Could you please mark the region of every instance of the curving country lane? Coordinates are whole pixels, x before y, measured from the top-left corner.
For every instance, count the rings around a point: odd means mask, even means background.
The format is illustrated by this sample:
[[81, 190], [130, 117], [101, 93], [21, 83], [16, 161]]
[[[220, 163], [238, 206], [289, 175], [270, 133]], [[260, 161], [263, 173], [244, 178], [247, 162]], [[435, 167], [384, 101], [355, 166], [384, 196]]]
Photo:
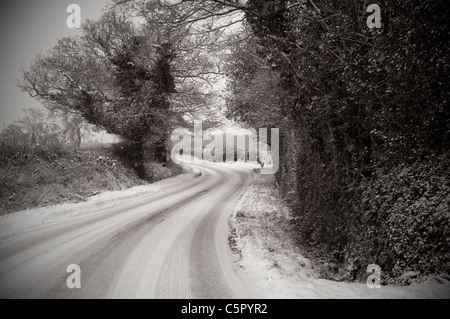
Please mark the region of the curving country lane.
[[[157, 193], [141, 196], [137, 199], [124, 201], [118, 205], [62, 223], [44, 227], [9, 236], [0, 236], [0, 298], [198, 298], [249, 298], [248, 292], [233, 270], [231, 252], [228, 246], [228, 220], [236, 201], [252, 180], [253, 175], [250, 169], [206, 163], [193, 164], [203, 174], [198, 178], [186, 181]], [[66, 284], [67, 266], [75, 263], [81, 267], [81, 289], [69, 289]]]

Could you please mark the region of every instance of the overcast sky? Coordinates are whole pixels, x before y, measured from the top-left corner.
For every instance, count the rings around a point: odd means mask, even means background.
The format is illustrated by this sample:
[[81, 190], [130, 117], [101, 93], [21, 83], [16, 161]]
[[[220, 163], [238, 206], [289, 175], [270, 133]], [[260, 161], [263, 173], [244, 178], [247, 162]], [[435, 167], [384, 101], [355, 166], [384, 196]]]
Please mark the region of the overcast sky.
[[81, 31], [74, 29], [69, 29], [66, 24], [67, 19], [70, 14], [65, 11], [70, 4], [78, 4], [81, 8], [81, 14], [82, 20], [99, 18], [105, 5], [107, 4], [107, 0], [5, 0], [1, 2], [0, 17], [0, 88], [0, 130], [20, 117], [24, 108], [35, 107], [40, 105], [25, 93], [21, 93], [16, 84], [20, 77], [20, 65], [27, 67], [35, 56], [41, 51], [46, 51], [56, 44], [57, 39], [67, 36], [76, 35]]

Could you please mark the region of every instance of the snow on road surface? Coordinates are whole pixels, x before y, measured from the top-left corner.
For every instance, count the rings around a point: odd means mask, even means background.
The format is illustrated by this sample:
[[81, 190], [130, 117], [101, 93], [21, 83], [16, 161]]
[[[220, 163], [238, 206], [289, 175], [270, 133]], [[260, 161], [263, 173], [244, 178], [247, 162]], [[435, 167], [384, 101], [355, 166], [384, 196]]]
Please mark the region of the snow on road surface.
[[234, 214], [230, 219], [232, 234], [231, 238], [235, 259], [236, 271], [241, 278], [245, 278], [255, 298], [337, 298], [341, 299], [346, 298], [450, 298], [450, 282], [444, 279], [440, 280], [445, 284], [439, 284], [431, 281], [413, 284], [406, 287], [389, 287], [383, 286], [378, 289], [371, 289], [365, 284], [346, 283], [320, 279], [309, 259], [305, 258], [289, 234], [290, 229], [289, 222], [292, 218], [289, 209], [285, 206], [271, 181], [266, 181], [272, 177], [258, 176], [245, 192], [236, 206]]
[[120, 191], [115, 191], [105, 192], [89, 198], [86, 202], [78, 203], [68, 203], [46, 207], [42, 207], [0, 216], [0, 236], [5, 236], [23, 232], [30, 229], [34, 229], [38, 227], [52, 225], [66, 222], [88, 215], [94, 214], [102, 209], [107, 209], [126, 201], [130, 201], [154, 194], [158, 192], [162, 192], [181, 183], [192, 180], [195, 177], [197, 170], [189, 174], [183, 174], [148, 185], [143, 185]]
[[[227, 164], [195, 163], [189, 164], [193, 172], [150, 185], [137, 187], [126, 191], [105, 193], [94, 197], [84, 203], [63, 205], [20, 212], [0, 217], [0, 298], [273, 298], [357, 298], [430, 297], [448, 295], [448, 285], [421, 285], [404, 288], [384, 288], [370, 291], [365, 285], [339, 283], [317, 279], [308, 259], [304, 258], [290, 241], [280, 224], [288, 212], [280, 208], [272, 191], [253, 184], [245, 194], [241, 197], [255, 177], [253, 170], [258, 166], [239, 163]], [[73, 264], [79, 265], [81, 270], [81, 289], [68, 289], [66, 282], [68, 277], [67, 266]], [[229, 248], [231, 242], [235, 253]]]
[[[140, 187], [128, 191], [103, 194], [81, 204], [62, 205], [48, 209], [19, 212], [2, 218], [0, 222], [0, 298], [230, 298], [241, 297], [246, 288], [240, 288], [240, 281], [233, 272], [230, 251], [227, 247], [228, 233], [227, 222], [235, 202], [250, 182], [252, 175], [248, 170], [209, 164], [194, 164], [195, 175], [186, 175], [152, 185]], [[81, 289], [68, 289], [66, 281], [69, 275], [66, 268], [73, 263], [81, 267]]]

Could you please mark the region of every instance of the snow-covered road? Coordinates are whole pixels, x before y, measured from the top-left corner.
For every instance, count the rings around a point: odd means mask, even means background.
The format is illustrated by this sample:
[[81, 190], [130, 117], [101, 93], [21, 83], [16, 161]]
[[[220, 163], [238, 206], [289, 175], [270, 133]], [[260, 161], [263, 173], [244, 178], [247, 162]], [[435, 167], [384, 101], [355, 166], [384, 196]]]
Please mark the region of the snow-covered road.
[[[203, 174], [197, 178], [179, 178], [163, 185], [153, 192], [142, 191], [136, 195], [117, 200], [111, 195], [109, 206], [107, 200], [96, 206], [96, 202], [75, 205], [64, 213], [64, 205], [49, 212], [42, 209], [34, 212], [22, 212], [0, 219], [0, 298], [214, 298], [249, 297], [233, 270], [232, 258], [228, 243], [228, 220], [235, 202], [253, 178], [250, 170], [209, 164], [194, 164], [195, 168]], [[68, 277], [67, 266], [73, 264], [79, 265], [81, 270], [81, 289], [68, 289], [66, 282]]]

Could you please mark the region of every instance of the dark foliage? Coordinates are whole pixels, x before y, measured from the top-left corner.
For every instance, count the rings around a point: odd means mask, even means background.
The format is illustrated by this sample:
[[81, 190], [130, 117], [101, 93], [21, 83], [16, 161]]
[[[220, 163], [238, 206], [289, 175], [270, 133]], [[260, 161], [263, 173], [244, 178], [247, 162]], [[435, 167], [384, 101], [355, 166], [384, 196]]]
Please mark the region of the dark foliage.
[[[251, 126], [280, 127], [282, 131], [281, 169], [277, 177], [280, 187], [297, 215], [296, 222], [299, 242], [314, 248], [332, 271], [349, 280], [365, 278], [365, 266], [377, 262], [382, 268], [385, 282], [398, 280], [406, 271], [415, 271], [421, 274], [449, 274], [449, 199], [448, 178], [450, 118], [448, 104], [449, 46], [448, 7], [444, 1], [391, 1], [383, 7], [383, 28], [379, 30], [366, 27], [368, 1], [258, 1], [248, 1], [251, 10], [247, 11], [247, 20], [256, 38], [234, 49], [235, 54], [229, 65], [233, 95], [229, 104], [231, 117], [245, 121]], [[346, 271], [348, 264], [352, 271]]]

